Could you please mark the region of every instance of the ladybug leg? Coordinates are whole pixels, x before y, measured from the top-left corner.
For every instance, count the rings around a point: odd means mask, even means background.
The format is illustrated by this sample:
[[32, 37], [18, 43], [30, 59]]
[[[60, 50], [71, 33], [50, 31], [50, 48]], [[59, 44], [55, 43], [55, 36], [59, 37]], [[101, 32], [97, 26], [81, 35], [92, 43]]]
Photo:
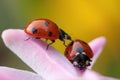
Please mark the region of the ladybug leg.
[[63, 41], [63, 45], [66, 47], [68, 46], [65, 44], [65, 40], [61, 40]]
[[26, 42], [28, 40], [31, 39], [31, 37], [27, 37], [29, 38], [25, 39]]
[[52, 42], [48, 44], [46, 49], [48, 50], [48, 47], [54, 43], [55, 41], [56, 40], [51, 40]]
[[49, 40], [47, 39], [44, 41], [47, 42]]
[[[33, 39], [34, 37], [27, 37], [29, 38], [25, 39], [25, 41], [30, 40], [28, 39]], [[35, 37], [36, 40], [37, 39], [41, 39], [39, 37]]]

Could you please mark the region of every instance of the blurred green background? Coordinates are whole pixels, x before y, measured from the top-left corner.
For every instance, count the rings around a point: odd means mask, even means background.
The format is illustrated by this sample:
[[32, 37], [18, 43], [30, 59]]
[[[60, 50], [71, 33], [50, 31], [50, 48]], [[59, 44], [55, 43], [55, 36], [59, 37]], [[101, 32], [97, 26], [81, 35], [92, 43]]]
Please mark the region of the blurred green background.
[[[26, 24], [30, 21], [37, 18], [48, 18], [52, 20], [58, 24], [60, 28], [61, 28], [73, 37], [73, 39], [78, 39], [78, 38], [87, 42], [88, 42], [97, 37], [101, 36], [105, 36], [107, 39], [107, 43], [102, 53], [98, 59], [93, 69], [94, 70], [106, 76], [117, 77], [115, 78], [120, 78], [120, 0], [0, 0], [0, 33], [2, 33], [2, 31], [6, 29], [11, 28], [23, 29]], [[0, 38], [0, 66], [6, 66], [13, 67], [21, 69], [24, 69], [31, 70], [17, 57], [7, 48], [5, 46], [2, 40]], [[59, 40], [58, 39], [56, 43], [52, 45], [62, 53], [64, 52], [64, 48], [65, 48]], [[60, 48], [58, 47], [63, 46]]]

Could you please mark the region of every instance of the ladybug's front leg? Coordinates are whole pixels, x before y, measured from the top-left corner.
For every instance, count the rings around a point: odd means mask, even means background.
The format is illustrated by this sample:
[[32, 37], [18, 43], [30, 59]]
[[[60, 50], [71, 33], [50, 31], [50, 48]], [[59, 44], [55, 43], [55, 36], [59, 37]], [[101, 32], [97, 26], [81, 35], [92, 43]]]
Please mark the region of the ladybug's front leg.
[[68, 46], [65, 44], [65, 40], [61, 40], [63, 41], [63, 45], [66, 47]]
[[48, 47], [54, 43], [55, 41], [56, 40], [51, 40], [52, 42], [48, 44], [46, 49], [48, 50]]
[[[27, 37], [29, 38], [25, 39], [25, 41], [30, 40], [28, 39], [33, 39], [34, 37]], [[37, 39], [41, 39], [39, 37], [35, 37], [36, 40]]]
[[31, 37], [27, 37], [29, 38], [25, 39], [26, 42], [28, 40], [31, 39]]

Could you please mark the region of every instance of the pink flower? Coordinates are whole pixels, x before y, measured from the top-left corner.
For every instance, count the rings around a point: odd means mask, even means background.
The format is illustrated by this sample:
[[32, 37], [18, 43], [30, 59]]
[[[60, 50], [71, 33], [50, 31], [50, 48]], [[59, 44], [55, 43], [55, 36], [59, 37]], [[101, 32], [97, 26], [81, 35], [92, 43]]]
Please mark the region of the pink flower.
[[106, 43], [106, 39], [104, 37], [100, 37], [95, 39], [89, 43], [89, 44], [93, 51], [94, 55], [93, 59], [91, 60], [93, 61], [91, 66], [86, 70], [85, 71], [81, 71], [75, 68], [65, 57], [52, 47], [50, 46], [48, 50], [46, 50], [46, 43], [40, 40], [35, 39], [31, 39], [27, 41], [24, 40], [28, 37], [23, 30], [8, 29], [10, 30], [5, 30], [2, 34], [2, 38], [6, 46], [18, 56], [24, 62], [36, 72], [24, 71], [26, 70], [20, 70], [12, 68], [4, 67], [5, 66], [0, 66], [0, 80], [119, 80], [117, 79], [112, 78], [108, 77], [105, 77], [96, 72], [92, 70], [91, 69], [97, 58], [100, 54], [103, 48], [105, 43]]

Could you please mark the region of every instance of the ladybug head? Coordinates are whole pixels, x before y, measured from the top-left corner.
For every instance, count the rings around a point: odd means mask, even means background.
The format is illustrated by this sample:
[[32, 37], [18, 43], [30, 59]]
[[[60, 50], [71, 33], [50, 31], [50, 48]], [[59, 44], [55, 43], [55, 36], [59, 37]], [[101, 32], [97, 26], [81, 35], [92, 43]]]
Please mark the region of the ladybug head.
[[59, 39], [63, 41], [64, 39], [71, 40], [71, 36], [69, 35], [61, 29], [59, 29], [59, 33], [60, 33]]
[[82, 70], [86, 69], [87, 66], [90, 66], [90, 62], [91, 62], [90, 58], [86, 55], [84, 54], [86, 53], [79, 51], [81, 52], [77, 52], [76, 55], [72, 61], [73, 65], [77, 67]]

